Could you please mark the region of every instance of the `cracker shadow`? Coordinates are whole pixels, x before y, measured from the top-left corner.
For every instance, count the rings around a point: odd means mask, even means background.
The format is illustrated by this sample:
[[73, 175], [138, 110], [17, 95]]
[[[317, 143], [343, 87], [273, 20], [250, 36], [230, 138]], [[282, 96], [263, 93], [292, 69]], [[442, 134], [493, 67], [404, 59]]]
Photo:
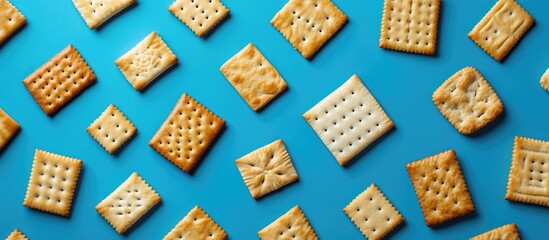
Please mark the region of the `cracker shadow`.
[[25, 23], [12, 33], [5, 39], [4, 40], [4, 41], [0, 43], [0, 49], [6, 44], [8, 43], [6, 42], [9, 42], [11, 38], [12, 38], [25, 28], [28, 23], [28, 20], [26, 20]]
[[[178, 57], [178, 61], [171, 66], [159, 75], [147, 85], [143, 88], [140, 90], [137, 91], [141, 94], [142, 94], [148, 89], [150, 88], [163, 78], [174, 70], [180, 65], [179, 62], [180, 59]], [[123, 74], [125, 80], [127, 80], [124, 75]], [[129, 84], [129, 81], [128, 82]], [[131, 84], [130, 85], [131, 87]], [[132, 87], [133, 89], [133, 86]]]
[[127, 148], [127, 147], [133, 139], [137, 138], [138, 134], [139, 136], [139, 131], [137, 130], [132, 137], [125, 142], [112, 154], [110, 154], [116, 158], [118, 158], [118, 157], [125, 148]]
[[401, 229], [405, 228], [407, 224], [408, 223], [404, 220], [401, 224], [398, 225], [383, 237], [382, 239], [392, 239], [394, 235], [398, 233]]
[[128, 229], [123, 233], [120, 235], [124, 235], [122, 236], [127, 237], [136, 229], [140, 228], [140, 226], [148, 220], [159, 208], [159, 207], [163, 205], [163, 201], [160, 201], [148, 211], [140, 218]]
[[513, 46], [502, 59], [497, 62], [502, 63], [512, 54], [512, 53], [517, 47], [520, 43], [531, 30], [533, 28], [537, 25], [537, 22], [535, 20], [532, 25], [526, 31], [518, 40]]
[[393, 132], [397, 130], [396, 126], [390, 129], [373, 142], [370, 144], [359, 153], [350, 160], [344, 166], [343, 164], [343, 168], [349, 168], [356, 163], [358, 159], [362, 159], [370, 150], [370, 149], [374, 148], [387, 137]]
[[[281, 95], [284, 95], [288, 90], [289, 92], [289, 87], [286, 87], [284, 90], [279, 93], [273, 98], [263, 106], [255, 112], [259, 114], [260, 113], [264, 111], [264, 109], [268, 108], [268, 106], [269, 106], [279, 98], [281, 98]], [[246, 104], [248, 103], [244, 100], [246, 103]], [[250, 108], [251, 110], [251, 107]]]
[[21, 126], [20, 129], [16, 132], [14, 134], [1, 149], [0, 147], [0, 156], [2, 155], [4, 151], [6, 151], [7, 147], [8, 149], [9, 147], [12, 143], [13, 141], [14, 143], [15, 139], [23, 129]]
[[487, 134], [488, 133], [493, 131], [493, 129], [494, 129], [501, 125], [507, 117], [507, 114], [505, 108], [504, 108], [499, 116], [487, 125], [475, 132], [469, 135], [464, 135], [471, 138], [479, 138]]
[[[229, 12], [228, 14], [209, 30], [206, 34], [201, 37], [198, 38], [200, 38], [204, 40], [207, 40], [213, 33], [214, 32], [222, 25], [231, 18], [231, 13]], [[195, 33], [191, 30], [191, 31], [193, 34]], [[196, 34], [195, 34], [197, 37], [199, 37]], [[189, 29], [190, 31], [190, 28]]]
[[[300, 51], [299, 51], [290, 43], [295, 50], [296, 51], [305, 59], [310, 62], [324, 49], [326, 45], [331, 44], [329, 43], [338, 36], [344, 29], [349, 23], [350, 20], [348, 19], [331, 37], [327, 39], [313, 55], [312, 54], [310, 58], [307, 58], [303, 57], [303, 56]], [[286, 38], [286, 37], [283, 36], [284, 39], [289, 42]], [[275, 28], [277, 31], [279, 30]]]
[[228, 126], [225, 123], [225, 125], [219, 132], [212, 142], [210, 144], [201, 157], [197, 162], [191, 171], [187, 172], [189, 175], [193, 176], [202, 163], [207, 159], [207, 157], [212, 149], [218, 144], [216, 144], [222, 136]]
[[[107, 24], [108, 26], [110, 22], [117, 21], [115, 20], [126, 13], [126, 12], [131, 10], [137, 7], [139, 2], [137, 1], [134, 2], [134, 3], [127, 7], [123, 9], [119, 12], [110, 18], [108, 19], [99, 26], [96, 28], [91, 30], [95, 30], [98, 32], [100, 32]], [[87, 27], [87, 24], [86, 25]]]
[[476, 218], [480, 215], [478, 213], [475, 209], [475, 212], [462, 216], [451, 219], [445, 222], [432, 227], [431, 228], [431, 229], [436, 230], [443, 229], [441, 228], [446, 228], [459, 222], [462, 222]]

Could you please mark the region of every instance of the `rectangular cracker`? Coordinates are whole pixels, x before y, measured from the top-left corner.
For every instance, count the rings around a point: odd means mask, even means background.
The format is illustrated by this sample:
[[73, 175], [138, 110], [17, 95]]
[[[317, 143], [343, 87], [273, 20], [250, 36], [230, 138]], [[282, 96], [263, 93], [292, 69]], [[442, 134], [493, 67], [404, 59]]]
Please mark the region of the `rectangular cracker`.
[[415, 190], [418, 199], [427, 225], [431, 227], [441, 224], [449, 220], [475, 212], [475, 207], [470, 195], [457, 158], [453, 150], [450, 150], [413, 162], [407, 164], [406, 168]]
[[152, 32], [132, 49], [115, 61], [115, 63], [126, 78], [135, 89], [139, 91], [143, 89], [147, 86], [160, 75], [176, 63], [178, 59], [171, 50], [156, 32]]
[[9, 1], [5, 0], [0, 0], [0, 45], [16, 31], [26, 23], [26, 18], [19, 12], [17, 8], [12, 5]]
[[436, 51], [436, 46], [438, 26], [438, 22], [440, 5], [440, 0], [385, 0], [384, 5], [380, 38], [379, 43], [379, 47], [389, 49], [414, 53], [426, 54], [433, 55]]
[[162, 240], [177, 240], [182, 239], [205, 240], [223, 240], [227, 238], [227, 234], [207, 213], [198, 206], [195, 206]]
[[308, 220], [301, 210], [299, 206], [296, 205], [291, 209], [283, 215], [269, 225], [264, 228], [258, 232], [259, 238], [262, 240], [281, 240], [285, 239], [308, 240], [319, 240], [314, 230], [311, 226]]
[[20, 231], [16, 228], [11, 233], [6, 239], [7, 240], [28, 240], [28, 238]]
[[376, 100], [360, 80], [357, 75], [353, 75], [350, 79], [304, 114], [303, 117], [314, 130], [342, 167], [349, 161], [369, 145], [395, 126], [383, 110]]
[[124, 233], [128, 229], [159, 202], [161, 201], [161, 197], [136, 173], [134, 171], [127, 180], [123, 183], [106, 198], [99, 203], [96, 207], [96, 209], [101, 216], [110, 223], [113, 228], [120, 234]]
[[32, 208], [51, 213], [57, 214], [63, 216], [68, 216], [70, 212], [75, 190], [77, 185], [82, 166], [82, 161], [80, 160], [67, 157], [47, 152], [40, 150], [36, 150], [26, 194], [23, 205]]
[[540, 80], [540, 84], [542, 87], [544, 89], [548, 91], [549, 91], [549, 67], [542, 76]]
[[272, 18], [271, 23], [293, 46], [297, 50], [307, 59], [312, 58], [317, 51], [347, 22], [347, 16], [329, 0], [289, 0], [287, 4]]
[[50, 117], [77, 96], [96, 80], [94, 73], [76, 49], [71, 44], [63, 50], [25, 79], [23, 82], [30, 93], [45, 113]]
[[170, 6], [168, 10], [191, 29], [197, 36], [202, 37], [206, 35], [211, 30], [223, 19], [229, 14], [229, 10], [218, 0], [176, 0]]
[[398, 211], [389, 201], [373, 182], [367, 189], [352, 200], [343, 210], [345, 214], [349, 217], [367, 239], [372, 240], [381, 239], [405, 220]]
[[473, 237], [468, 240], [491, 240], [495, 239], [510, 240], [520, 240], [520, 237], [516, 224], [512, 223], [513, 224], [509, 224], [496, 228], [484, 233], [474, 237]]
[[9, 141], [15, 136], [20, 129], [20, 125], [5, 112], [4, 112], [2, 108], [0, 108], [0, 152]]
[[515, 201], [534, 204], [549, 207], [549, 142], [516, 136], [514, 142], [512, 161], [508, 181], [505, 199]]
[[467, 36], [497, 61], [501, 61], [518, 42], [521, 38], [533, 24], [535, 21], [526, 10], [523, 9], [518, 3], [513, 0], [499, 0], [475, 27], [471, 31]]
[[127, 141], [133, 137], [137, 130], [133, 123], [129, 121], [121, 111], [112, 104], [110, 104], [104, 112], [87, 128], [87, 132], [106, 150], [111, 154], [115, 152]]
[[190, 173], [225, 125], [225, 121], [217, 116], [201, 104], [185, 93], [181, 97], [172, 111], [166, 120], [149, 142], [149, 145], [162, 155], [187, 173]]
[[283, 141], [279, 139], [248, 154], [240, 158], [235, 161], [241, 175], [253, 198], [259, 198], [265, 195], [281, 188], [297, 180], [298, 176], [290, 157], [284, 145]]
[[222, 73], [252, 109], [255, 111], [259, 110], [287, 88], [287, 85], [278, 72], [251, 42], [243, 49], [224, 64], [220, 69]]
[[72, 0], [75, 6], [86, 23], [90, 29], [94, 29], [98, 27], [113, 16], [129, 6], [136, 2], [136, 0]]

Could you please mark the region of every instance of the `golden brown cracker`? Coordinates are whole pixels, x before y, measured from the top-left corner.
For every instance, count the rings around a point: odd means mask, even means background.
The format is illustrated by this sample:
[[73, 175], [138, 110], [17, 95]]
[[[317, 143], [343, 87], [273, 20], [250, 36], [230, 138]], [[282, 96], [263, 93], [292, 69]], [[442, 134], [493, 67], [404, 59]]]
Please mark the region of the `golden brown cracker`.
[[0, 44], [1, 44], [16, 31], [26, 23], [26, 18], [21, 14], [17, 8], [12, 5], [9, 1], [5, 0], [0, 0]]
[[162, 240], [177, 240], [182, 239], [205, 240], [223, 240], [227, 238], [227, 234], [207, 213], [198, 206], [195, 206]]
[[202, 37], [204, 36], [229, 14], [229, 10], [218, 0], [176, 0], [170, 6], [168, 10], [189, 27], [197, 36]]
[[126, 117], [121, 111], [112, 104], [110, 104], [104, 112], [87, 128], [87, 132], [111, 154], [115, 152], [127, 141], [134, 135], [137, 130], [135, 126]]
[[516, 224], [512, 223], [514, 224], [509, 224], [496, 228], [484, 233], [474, 237], [473, 237], [468, 240], [520, 240], [520, 237]]
[[297, 205], [269, 225], [258, 232], [258, 234], [261, 240], [283, 240], [287, 239], [304, 240], [319, 240], [314, 230], [311, 226], [308, 220], [301, 210]]
[[0, 150], [2, 150], [6, 145], [16, 134], [20, 129], [20, 125], [13, 119], [1, 108], [0, 109]]
[[136, 0], [72, 0], [75, 6], [86, 23], [90, 29], [94, 29], [98, 27], [113, 16], [129, 6], [136, 2]]

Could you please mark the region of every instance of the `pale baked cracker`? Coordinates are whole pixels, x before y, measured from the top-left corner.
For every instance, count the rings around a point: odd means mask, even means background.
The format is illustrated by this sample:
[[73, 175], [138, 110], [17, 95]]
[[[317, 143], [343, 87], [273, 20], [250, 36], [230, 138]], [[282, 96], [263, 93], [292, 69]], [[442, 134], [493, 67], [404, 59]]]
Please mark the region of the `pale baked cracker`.
[[506, 240], [520, 240], [520, 237], [516, 224], [512, 223], [514, 224], [509, 224], [496, 228], [484, 233], [474, 237], [473, 237], [468, 240], [499, 240], [497, 239]]
[[67, 157], [47, 152], [40, 150], [36, 150], [26, 194], [23, 205], [32, 208], [64, 216], [69, 216], [75, 189], [78, 182], [82, 166], [82, 161], [80, 160]]
[[94, 73], [76, 49], [71, 44], [25, 79], [23, 82], [30, 93], [45, 113], [50, 116], [67, 104], [96, 80]]
[[359, 229], [365, 237], [370, 240], [381, 239], [404, 221], [403, 217], [393, 205], [389, 201], [373, 182], [367, 189], [352, 200], [343, 210], [345, 213]]
[[115, 61], [115, 63], [126, 78], [135, 89], [139, 91], [143, 89], [164, 72], [176, 63], [178, 59], [166, 44], [156, 32], [152, 32], [133, 48], [125, 54]]
[[113, 16], [134, 3], [137, 0], [72, 0], [75, 6], [86, 23], [90, 29], [94, 29], [98, 27]]
[[87, 132], [100, 144], [111, 154], [115, 152], [127, 141], [132, 138], [137, 130], [133, 123], [128, 120], [121, 111], [112, 104], [110, 104], [104, 112], [87, 128]]
[[427, 226], [432, 227], [438, 225], [452, 219], [472, 213], [476, 211], [465, 181], [460, 168], [459, 163], [453, 150], [450, 150], [413, 162], [407, 164], [406, 167], [421, 207]]
[[2, 108], [0, 108], [0, 150], [4, 148], [6, 145], [15, 135], [20, 129], [20, 125], [5, 112], [4, 112]]
[[223, 240], [227, 238], [227, 233], [204, 211], [198, 206], [195, 206], [162, 240], [177, 240], [182, 239], [205, 240]]
[[337, 160], [341, 167], [365, 148], [395, 126], [372, 95], [359, 79], [357, 75], [353, 75], [350, 79], [304, 114], [303, 117], [311, 126]]
[[549, 207], [549, 142], [516, 136], [514, 141], [514, 145], [512, 158], [512, 162], [508, 179], [507, 189], [505, 199], [515, 201], [540, 205]]
[[204, 36], [229, 14], [229, 10], [218, 0], [177, 0], [172, 3], [172, 5], [167, 9], [181, 21], [187, 25], [197, 36], [202, 37]]
[[347, 16], [340, 10], [329, 0], [289, 0], [287, 4], [272, 18], [271, 23], [306, 59], [310, 59], [347, 21]]
[[382, 19], [381, 34], [380, 33], [379, 47], [389, 49], [414, 53], [426, 54], [433, 55], [436, 51], [436, 47], [440, 4], [440, 0], [385, 0]]
[[502, 60], [533, 24], [535, 21], [518, 3], [513, 0], [499, 0], [475, 27], [471, 31], [467, 36], [471, 39], [487, 53], [498, 61]]
[[280, 93], [286, 89], [287, 85], [278, 72], [251, 42], [243, 49], [224, 64], [220, 69], [222, 73], [254, 111], [257, 111], [273, 99]]
[[279, 139], [248, 154], [240, 158], [235, 161], [241, 175], [253, 198], [259, 198], [267, 194], [285, 186], [297, 180], [298, 176], [290, 157], [284, 145], [283, 141]]
[[465, 67], [453, 75], [440, 86], [432, 95], [432, 99], [437, 108], [460, 133], [467, 135], [475, 132], [487, 125], [498, 117], [503, 111], [503, 104], [493, 89], [480, 73], [474, 67]]
[[549, 67], [542, 76], [540, 80], [540, 84], [545, 90], [549, 91]]
[[12, 5], [9, 1], [5, 0], [0, 0], [0, 44], [2, 44], [5, 40], [26, 23], [26, 18], [19, 12], [17, 8]]
[[299, 206], [295, 206], [283, 215], [269, 225], [264, 228], [258, 232], [258, 234], [261, 240], [283, 240], [287, 239], [304, 240], [317, 240], [318, 238], [305, 215], [304, 215]]
[[16, 228], [6, 239], [7, 240], [29, 240], [23, 233]]
[[130, 177], [108, 196], [97, 205], [96, 209], [101, 216], [110, 223], [113, 228], [120, 234], [124, 233], [129, 228], [151, 209], [158, 203], [161, 201], [161, 197], [135, 172], [130, 175]]
[[166, 120], [149, 142], [149, 145], [162, 155], [187, 173], [191, 172], [204, 153], [214, 141], [217, 136], [225, 125], [225, 121], [217, 116], [191, 97], [185, 93], [181, 97], [172, 111]]

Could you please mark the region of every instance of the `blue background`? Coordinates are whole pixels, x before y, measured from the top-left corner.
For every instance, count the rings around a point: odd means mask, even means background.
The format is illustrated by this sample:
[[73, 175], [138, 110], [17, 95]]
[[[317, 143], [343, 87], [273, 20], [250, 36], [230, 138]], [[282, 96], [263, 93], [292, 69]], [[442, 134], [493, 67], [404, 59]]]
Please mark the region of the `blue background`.
[[[504, 197], [514, 136], [518, 135], [549, 140], [548, 113], [549, 94], [539, 86], [539, 78], [549, 65], [548, 47], [549, 35], [549, 1], [518, 1], [538, 21], [502, 64], [498, 63], [467, 38], [467, 34], [496, 1], [460, 0], [443, 0], [440, 17], [437, 55], [426, 56], [380, 49], [378, 43], [383, 1], [334, 1], [350, 20], [312, 61], [305, 60], [269, 22], [286, 1], [223, 0], [232, 13], [206, 39], [200, 39], [166, 10], [173, 0], [142, 0], [106, 23], [98, 31], [89, 29], [70, 1], [10, 0], [27, 18], [27, 25], [0, 47], [0, 106], [22, 125], [22, 130], [0, 156], [0, 237], [7, 236], [16, 226], [32, 239], [161, 239], [194, 205], [200, 205], [227, 231], [231, 239], [257, 239], [256, 233], [298, 203], [321, 239], [364, 239], [341, 209], [374, 181], [407, 220], [390, 236], [395, 239], [464, 239], [507, 223], [516, 222], [523, 239], [545, 239], [549, 217], [549, 208], [506, 201]], [[395, 129], [344, 167], [340, 167], [301, 115], [355, 73], [362, 79], [396, 125]], [[448, 149], [455, 149], [478, 212], [434, 229], [426, 227], [419, 205], [405, 169], [405, 164]], [[227, 121], [227, 127], [192, 175], [185, 173], [148, 146], [148, 142], [185, 91]], [[504, 103], [505, 113], [496, 121], [473, 136], [460, 135], [437, 110], [431, 101], [432, 92], [447, 78], [464, 66], [474, 66], [487, 78]], [[43, 113], [21, 81], [69, 44], [74, 44], [95, 72], [98, 81], [51, 119]], [[36, 148], [84, 160], [84, 165], [70, 217], [66, 218], [22, 207], [34, 152]], [[221, 65], [250, 42], [254, 43], [286, 80], [290, 88], [258, 114], [252, 111], [219, 71]], [[257, 201], [251, 197], [235, 165], [234, 160], [278, 138], [284, 139], [300, 178], [298, 182]], [[93, 208], [135, 170], [163, 197], [162, 203], [124, 235], [118, 235]], [[113, 62], [152, 31], [157, 31], [180, 60], [177, 65], [142, 92], [135, 92]], [[111, 102], [118, 106], [138, 128], [138, 134], [116, 155], [110, 155], [86, 133], [86, 128]]]

